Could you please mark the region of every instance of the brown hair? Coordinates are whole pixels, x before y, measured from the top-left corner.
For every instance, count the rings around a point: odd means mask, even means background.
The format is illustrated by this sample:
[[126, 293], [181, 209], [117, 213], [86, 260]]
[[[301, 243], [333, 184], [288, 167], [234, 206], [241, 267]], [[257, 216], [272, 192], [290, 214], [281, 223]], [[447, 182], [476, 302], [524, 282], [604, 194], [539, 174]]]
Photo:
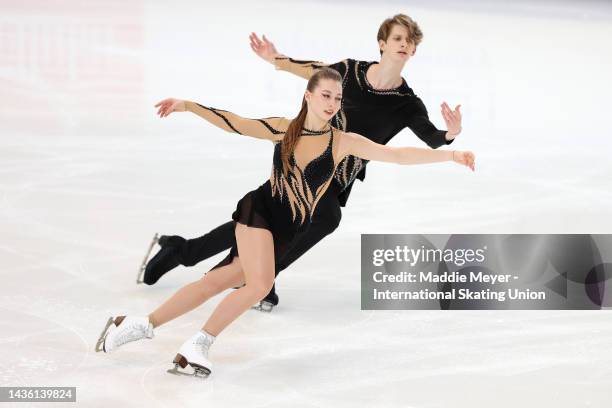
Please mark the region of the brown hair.
[[[305, 98], [303, 98], [301, 108], [297, 116], [291, 121], [283, 138], [281, 144], [281, 157], [283, 165], [283, 172], [287, 177], [287, 173], [290, 167], [289, 159], [294, 151], [302, 131], [308, 109]], [[335, 70], [330, 68], [324, 67], [315, 72], [310, 78], [305, 89], [312, 93], [322, 79], [329, 79], [342, 82], [342, 76]]]
[[[399, 25], [405, 27], [408, 32], [408, 36], [409, 40], [414, 42], [415, 46], [418, 46], [423, 37], [423, 33], [417, 23], [408, 16], [403, 14], [398, 14], [383, 21], [379, 28], [377, 36], [377, 41], [382, 40], [386, 42], [394, 25]], [[380, 50], [380, 54], [382, 55], [382, 50]]]

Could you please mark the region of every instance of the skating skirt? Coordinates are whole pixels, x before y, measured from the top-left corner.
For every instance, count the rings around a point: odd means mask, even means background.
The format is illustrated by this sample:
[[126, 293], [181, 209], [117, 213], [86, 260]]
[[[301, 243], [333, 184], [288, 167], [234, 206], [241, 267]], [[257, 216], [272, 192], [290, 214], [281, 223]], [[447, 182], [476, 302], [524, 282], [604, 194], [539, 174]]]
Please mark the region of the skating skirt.
[[[290, 207], [287, 202], [283, 202], [278, 198], [272, 196], [271, 183], [268, 181], [256, 189], [246, 194], [238, 203], [235, 211], [233, 212], [232, 217], [235, 223], [239, 223], [250, 227], [266, 229], [271, 232], [274, 244], [274, 257], [276, 262], [283, 258], [296, 242], [296, 238], [307, 231], [309, 223], [299, 224], [294, 222]], [[237, 244], [234, 244], [230, 250], [229, 255], [213, 268], [214, 269], [230, 264], [234, 257], [239, 256], [238, 251]]]

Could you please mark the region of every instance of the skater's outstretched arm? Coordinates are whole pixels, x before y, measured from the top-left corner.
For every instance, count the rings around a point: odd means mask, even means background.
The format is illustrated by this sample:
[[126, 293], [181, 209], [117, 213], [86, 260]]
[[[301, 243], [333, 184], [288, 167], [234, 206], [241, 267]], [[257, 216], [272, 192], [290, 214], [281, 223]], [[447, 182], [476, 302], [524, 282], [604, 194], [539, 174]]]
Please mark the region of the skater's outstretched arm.
[[326, 64], [318, 61], [302, 60], [298, 60], [279, 54], [274, 59], [273, 64], [277, 70], [285, 71], [306, 79], [308, 79], [318, 70], [323, 67], [330, 67], [337, 64]]
[[342, 71], [343, 61], [335, 64], [327, 64], [318, 61], [302, 60], [296, 60], [279, 53], [272, 42], [267, 39], [264, 34], [261, 40], [255, 33], [251, 33], [249, 37], [250, 41], [250, 45], [252, 49], [258, 56], [276, 67], [276, 69], [286, 71], [303, 78], [308, 79], [319, 69], [323, 67], [329, 67], [335, 69], [340, 72], [343, 77], [345, 73]]
[[434, 150], [412, 147], [392, 147], [376, 143], [356, 133], [342, 133], [340, 138], [339, 151], [340, 159], [347, 155], [353, 155], [368, 160], [396, 163], [405, 165], [452, 161], [466, 166], [475, 171], [475, 157], [473, 153], [469, 151]]
[[203, 118], [215, 126], [229, 132], [274, 141], [282, 140], [290, 121], [281, 117], [272, 117], [260, 119], [252, 119], [244, 118], [231, 112], [201, 105], [195, 102], [171, 98], [167, 98], [154, 105], [159, 108], [157, 113], [162, 118], [167, 116], [173, 112], [178, 112], [189, 111]]

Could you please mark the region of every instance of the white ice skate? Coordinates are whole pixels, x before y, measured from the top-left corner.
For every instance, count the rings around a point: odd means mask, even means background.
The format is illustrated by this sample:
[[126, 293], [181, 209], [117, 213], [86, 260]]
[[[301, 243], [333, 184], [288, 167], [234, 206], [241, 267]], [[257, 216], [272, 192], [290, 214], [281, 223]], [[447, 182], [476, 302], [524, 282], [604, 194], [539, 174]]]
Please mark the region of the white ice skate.
[[159, 235], [160, 234], [156, 233], [153, 238], [149, 246], [146, 254], [142, 262], [138, 272], [136, 284], [141, 284], [144, 283], [143, 278], [148, 260], [154, 246], [158, 243], [159, 239]]
[[[200, 331], [182, 345], [173, 361], [175, 367], [166, 371], [170, 374], [189, 376], [206, 379], [212, 371], [212, 364], [208, 359], [208, 351], [215, 337]], [[194, 370], [183, 370], [189, 365]]]
[[104, 329], [99, 338], [96, 345], [96, 352], [102, 351], [109, 353], [115, 350], [122, 345], [126, 343], [146, 338], [150, 339], [154, 337], [153, 326], [149, 321], [148, 317], [138, 317], [118, 316], [109, 318]]

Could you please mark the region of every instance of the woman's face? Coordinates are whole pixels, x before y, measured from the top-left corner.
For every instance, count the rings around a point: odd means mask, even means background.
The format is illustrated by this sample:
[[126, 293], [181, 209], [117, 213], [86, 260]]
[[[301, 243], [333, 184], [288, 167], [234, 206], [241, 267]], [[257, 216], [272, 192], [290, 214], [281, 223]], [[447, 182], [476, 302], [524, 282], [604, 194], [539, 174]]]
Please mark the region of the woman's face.
[[305, 93], [305, 98], [307, 102], [309, 111], [321, 120], [328, 121], [337, 113], [341, 106], [342, 96], [342, 87], [340, 82], [332, 79], [321, 79], [318, 84], [312, 92], [307, 90]]

